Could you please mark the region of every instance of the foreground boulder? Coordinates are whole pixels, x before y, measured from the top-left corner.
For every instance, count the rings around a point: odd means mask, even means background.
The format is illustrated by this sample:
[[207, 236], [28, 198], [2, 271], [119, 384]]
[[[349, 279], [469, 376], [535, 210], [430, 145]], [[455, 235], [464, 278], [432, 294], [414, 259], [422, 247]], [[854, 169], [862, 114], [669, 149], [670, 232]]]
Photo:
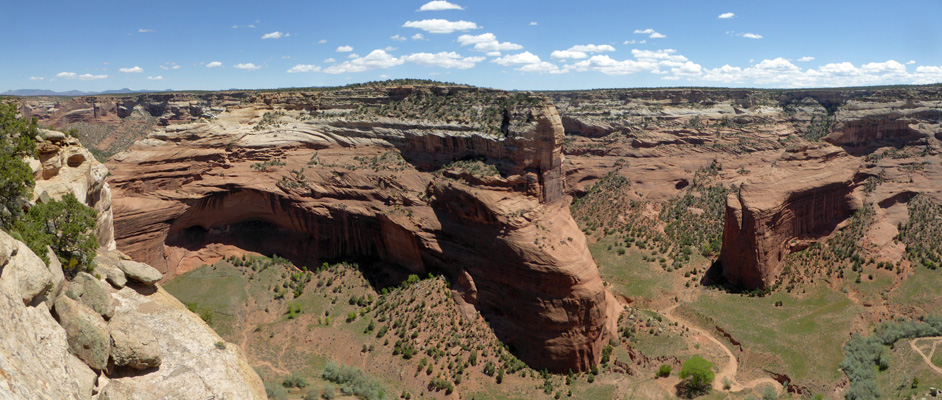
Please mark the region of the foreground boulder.
[[84, 304], [101, 315], [104, 319], [109, 319], [115, 314], [115, 304], [108, 287], [101, 281], [95, 277], [85, 272], [81, 272], [66, 286], [66, 295]]
[[720, 258], [725, 278], [731, 283], [748, 289], [767, 288], [773, 285], [781, 272], [784, 258], [791, 250], [790, 243], [817, 239], [829, 234], [854, 211], [861, 207], [860, 197], [854, 192], [857, 186], [855, 178], [859, 169], [859, 161], [837, 147], [822, 143], [798, 145], [787, 149], [769, 171], [743, 184], [739, 193], [731, 193], [727, 198], [722, 250]]
[[60, 295], [55, 301], [55, 306], [54, 310], [60, 323], [67, 335], [70, 351], [81, 359], [92, 369], [101, 371], [107, 367], [111, 349], [111, 339], [108, 327], [101, 315], [87, 306], [64, 295]]
[[110, 321], [109, 326], [111, 331], [112, 345], [112, 357], [116, 366], [125, 366], [140, 370], [159, 366], [161, 361], [158, 340], [151, 329], [137, 320], [135, 314], [126, 313], [118, 315]]
[[23, 243], [16, 240], [6, 233], [0, 230], [0, 290], [26, 303], [30, 303], [35, 298], [46, 293], [53, 285], [53, 276], [46, 264]]
[[149, 265], [134, 261], [128, 260], [121, 260], [117, 265], [128, 279], [136, 281], [145, 285], [154, 285], [162, 279], [163, 275], [157, 270]]

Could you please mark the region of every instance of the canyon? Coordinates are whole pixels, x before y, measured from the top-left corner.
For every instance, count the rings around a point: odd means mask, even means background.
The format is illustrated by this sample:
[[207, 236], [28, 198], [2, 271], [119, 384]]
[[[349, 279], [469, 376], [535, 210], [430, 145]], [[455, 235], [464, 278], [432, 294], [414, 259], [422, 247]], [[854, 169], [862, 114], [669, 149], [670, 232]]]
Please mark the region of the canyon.
[[[623, 89], [553, 92], [509, 92], [433, 82], [388, 82], [335, 88], [149, 94], [21, 99], [21, 112], [57, 129], [77, 128], [86, 145], [107, 156], [116, 249], [161, 271], [164, 283], [218, 261], [248, 253], [280, 256], [312, 269], [326, 262], [355, 259], [374, 269], [376, 289], [400, 283], [409, 275], [444, 275], [465, 317], [481, 315], [510, 351], [534, 369], [588, 371], [602, 359], [603, 349], [617, 337], [628, 306], [670, 309], [712, 287], [733, 291], [846, 288], [844, 271], [832, 268], [858, 258], [894, 266], [897, 273], [885, 291], [891, 294], [922, 266], [898, 237], [910, 221], [909, 200], [918, 193], [942, 205], [942, 113], [942, 90], [936, 86], [789, 90], [707, 89]], [[653, 298], [613, 290], [618, 284], [600, 269], [599, 244], [605, 243], [611, 253], [621, 247], [644, 254], [644, 263], [624, 268], [664, 270], [675, 289]], [[853, 330], [895, 315], [921, 315], [932, 306], [897, 305], [888, 295], [858, 301], [867, 311], [855, 320]], [[799, 380], [788, 391], [832, 390], [837, 383]], [[731, 342], [733, 330], [715, 325]], [[746, 341], [737, 351], [753, 356]], [[578, 210], [581, 200], [592, 210]]]

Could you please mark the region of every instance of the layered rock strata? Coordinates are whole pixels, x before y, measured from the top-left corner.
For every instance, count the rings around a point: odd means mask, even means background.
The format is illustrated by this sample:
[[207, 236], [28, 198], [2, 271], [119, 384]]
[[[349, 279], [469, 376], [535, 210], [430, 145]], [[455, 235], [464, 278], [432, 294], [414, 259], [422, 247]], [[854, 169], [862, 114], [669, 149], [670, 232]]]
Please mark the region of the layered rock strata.
[[743, 183], [738, 193], [731, 193], [727, 198], [722, 248], [720, 258], [724, 275], [730, 283], [751, 289], [769, 287], [774, 284], [782, 269], [784, 257], [790, 252], [793, 241], [814, 240], [829, 234], [854, 211], [862, 207], [860, 194], [855, 192], [860, 163], [841, 149], [832, 145], [818, 143], [798, 145], [788, 148], [768, 171]]
[[[112, 160], [118, 246], [134, 258], [154, 265], [169, 278], [222, 256], [247, 250], [284, 256], [310, 266], [338, 258], [366, 257], [397, 265], [409, 273], [445, 273], [465, 300], [476, 307], [520, 358], [536, 367], [557, 371], [584, 370], [596, 363], [612, 325], [613, 300], [605, 289], [581, 233], [568, 212], [569, 198], [564, 193], [561, 121], [553, 106], [539, 97], [462, 87], [402, 87], [385, 90], [343, 90], [326, 94], [258, 95], [251, 104], [230, 108], [210, 122], [168, 126]], [[460, 104], [477, 107], [494, 125], [471, 123]], [[422, 103], [440, 107], [437, 116], [412, 115], [430, 109]], [[476, 99], [488, 99], [495, 105], [482, 107]]]

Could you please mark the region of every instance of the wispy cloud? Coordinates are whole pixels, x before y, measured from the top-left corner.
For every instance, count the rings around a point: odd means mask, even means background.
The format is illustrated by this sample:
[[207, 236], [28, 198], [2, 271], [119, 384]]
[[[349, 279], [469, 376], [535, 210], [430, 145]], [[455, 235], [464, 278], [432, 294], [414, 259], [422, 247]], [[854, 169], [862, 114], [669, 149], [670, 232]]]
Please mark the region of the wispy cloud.
[[403, 61], [425, 66], [429, 66], [446, 68], [467, 69], [474, 67], [477, 63], [485, 60], [485, 57], [463, 57], [455, 52], [441, 52], [437, 53], [416, 53], [403, 57]]
[[537, 22], [533, 21], [528, 24], [531, 26], [537, 26], [538, 24]]
[[411, 37], [412, 40], [427, 40], [421, 33], [417, 33], [413, 35]]
[[298, 73], [313, 72], [317, 72], [321, 70], [321, 67], [314, 65], [306, 64], [308, 65], [302, 64], [298, 64], [288, 70], [287, 69], [287, 73]]
[[324, 60], [324, 63], [335, 63], [336, 61], [336, 59], [332, 58], [328, 58]]
[[141, 73], [145, 70], [138, 66], [133, 66], [135, 67], [127, 68], [119, 68], [119, 71], [123, 73]]
[[812, 61], [816, 58], [815, 57], [807, 56], [803, 57], [802, 57], [797, 60], [799, 62], [807, 62]]
[[735, 14], [731, 12], [727, 12], [719, 15], [717, 18], [722, 19], [730, 19], [735, 17]]
[[137, 30], [138, 33], [151, 33], [156, 32], [155, 30], [151, 29], [146, 29], [142, 28]]
[[205, 66], [208, 68], [212, 68], [221, 67], [222, 65], [222, 63], [217, 61], [214, 61], [209, 63]]
[[176, 70], [180, 68], [180, 66], [175, 63], [171, 62], [169, 62], [162, 65], [160, 67], [161, 69], [168, 70]]
[[404, 41], [408, 40], [407, 38], [398, 34], [394, 35], [389, 38], [396, 41]]
[[152, 80], [163, 80], [164, 78], [164, 77], [159, 75], [157, 76], [149, 76], [145, 79]]
[[272, 32], [264, 34], [261, 38], [262, 39], [279, 39], [283, 37], [290, 37], [290, 33], [283, 33], [279, 31], [274, 31], [276, 32]]
[[464, 31], [476, 29], [480, 29], [477, 23], [460, 20], [462, 21], [450, 21], [442, 19], [425, 19], [427, 20], [415, 21], [408, 21], [402, 25], [403, 27], [420, 29], [430, 33], [445, 34], [457, 31]]
[[431, 1], [421, 6], [417, 11], [432, 11], [455, 10], [464, 10], [464, 7], [442, 0], [434, 0], [436, 1]]
[[557, 50], [552, 52], [551, 58], [564, 60], [565, 59], [582, 59], [588, 57], [588, 53], [608, 52], [616, 50], [612, 45], [601, 45], [589, 44], [587, 45], [577, 45], [565, 50]]
[[89, 80], [97, 80], [104, 79], [108, 78], [108, 75], [94, 75], [86, 73], [86, 74], [79, 75], [73, 72], [60, 72], [55, 76], [64, 79], [76, 79], [88, 81]]
[[29, 78], [29, 80], [34, 81], [42, 81], [46, 79], [45, 77], [39, 77], [33, 76]]
[[754, 33], [748, 32], [741, 32], [727, 31], [726, 34], [730, 36], [747, 38], [752, 39], [762, 39], [763, 37], [762, 35]]
[[662, 33], [657, 32], [651, 28], [648, 28], [643, 30], [639, 29], [634, 31], [635, 34], [642, 34], [649, 35], [648, 37], [653, 39], [662, 38], [666, 38], [666, 35], [660, 34]]
[[348, 45], [343, 45], [345, 46], [341, 46], [337, 47], [335, 51], [338, 52], [351, 52], [353, 51], [353, 47]]
[[253, 63], [241, 63], [233, 66], [233, 67], [237, 69], [241, 69], [250, 71], [254, 71], [260, 69], [261, 67], [262, 66], [258, 66]]

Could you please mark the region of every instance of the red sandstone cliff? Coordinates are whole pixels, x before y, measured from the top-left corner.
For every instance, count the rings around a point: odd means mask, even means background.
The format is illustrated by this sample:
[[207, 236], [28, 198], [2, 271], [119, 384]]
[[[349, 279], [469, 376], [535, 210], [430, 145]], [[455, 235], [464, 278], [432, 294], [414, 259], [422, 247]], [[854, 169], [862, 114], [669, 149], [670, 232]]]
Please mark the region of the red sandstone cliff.
[[774, 284], [781, 271], [784, 257], [790, 252], [789, 243], [793, 239], [804, 240], [820, 238], [830, 233], [855, 210], [861, 206], [860, 199], [853, 193], [857, 185], [854, 179], [860, 167], [859, 161], [837, 147], [821, 143], [811, 144], [807, 143], [788, 148], [766, 173], [759, 175], [742, 185], [739, 193], [730, 194], [727, 199], [722, 249], [720, 259], [725, 277], [731, 283], [749, 288], [766, 288]]
[[[343, 257], [372, 257], [416, 273], [439, 272], [448, 275], [463, 299], [478, 309], [519, 357], [535, 367], [557, 371], [584, 370], [595, 363], [614, 323], [614, 300], [604, 288], [583, 236], [568, 211], [570, 198], [564, 195], [562, 142], [563, 128], [554, 106], [536, 96], [457, 88], [404, 88], [385, 92], [353, 91], [318, 97], [276, 94], [258, 95], [246, 106], [232, 107], [209, 122], [168, 126], [108, 162], [113, 174], [115, 222], [118, 247], [135, 258], [153, 264], [169, 278], [238, 248], [289, 257], [310, 264]], [[499, 127], [487, 132], [460, 120], [409, 118], [411, 102], [434, 101], [462, 103], [483, 95], [497, 99]], [[352, 116], [347, 110], [373, 105], [380, 108]], [[273, 160], [285, 163], [267, 168], [252, 165]], [[447, 112], [460, 114], [461, 110], [446, 107]]]

